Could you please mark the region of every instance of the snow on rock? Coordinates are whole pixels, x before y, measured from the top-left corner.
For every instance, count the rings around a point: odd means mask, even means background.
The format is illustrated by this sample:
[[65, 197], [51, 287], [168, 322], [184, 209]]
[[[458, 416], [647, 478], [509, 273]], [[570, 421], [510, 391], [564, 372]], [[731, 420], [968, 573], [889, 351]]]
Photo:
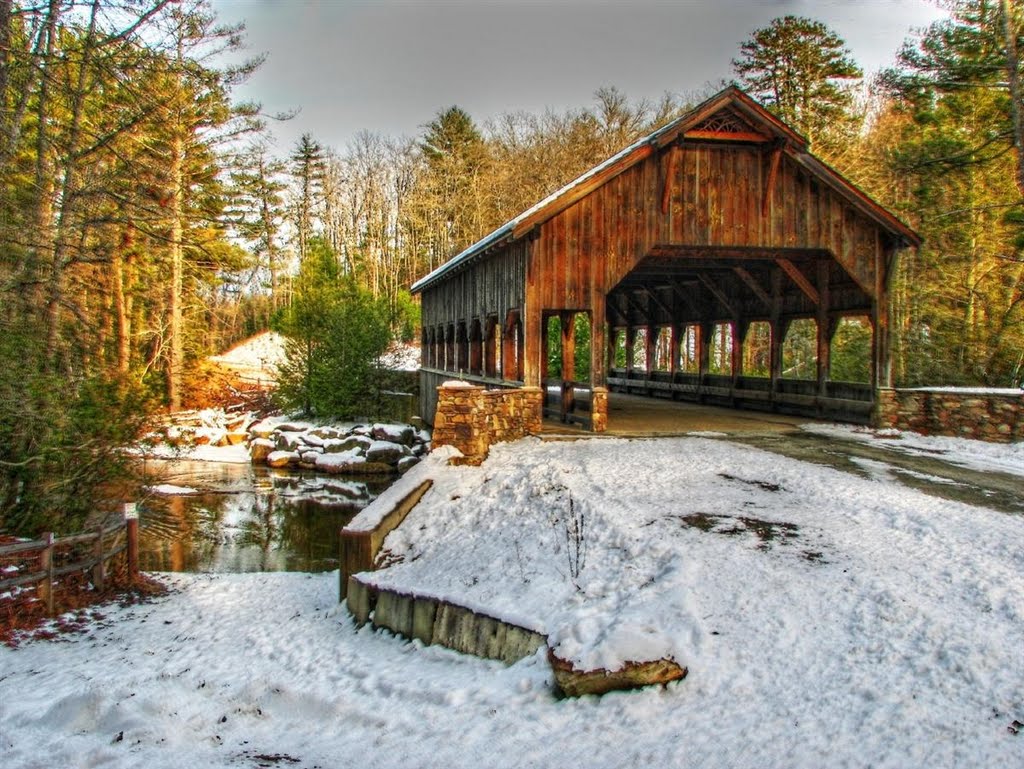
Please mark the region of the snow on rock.
[[351, 468], [355, 465], [365, 463], [366, 459], [355, 449], [339, 453], [326, 453], [318, 455], [315, 459], [315, 465], [318, 470], [330, 473], [338, 473], [343, 472]]
[[464, 380], [447, 380], [441, 384], [441, 387], [446, 388], [470, 388], [479, 386]]
[[[399, 473], [407, 469], [413, 463], [405, 462], [399, 468], [399, 463], [413, 455], [419, 456], [429, 450], [429, 433], [406, 424], [372, 424], [318, 425], [279, 418], [269, 418], [252, 425], [249, 434], [252, 463], [267, 463], [271, 452], [267, 452], [267, 443], [277, 450], [294, 454], [294, 458], [286, 466], [278, 463], [278, 467], [313, 464], [327, 472], [337, 473], [355, 470], [378, 473]], [[311, 456], [314, 452], [330, 458], [321, 460]], [[278, 456], [277, 461], [284, 461]]]
[[400, 443], [395, 443], [384, 440], [375, 440], [366, 448], [366, 457], [369, 461], [382, 462], [392, 464], [396, 464], [402, 458], [410, 455], [410, 451], [408, 447]]
[[277, 450], [270, 453], [266, 459], [266, 464], [271, 467], [276, 468], [286, 467], [291, 464], [300, 462], [300, 456], [296, 451], [281, 450]]

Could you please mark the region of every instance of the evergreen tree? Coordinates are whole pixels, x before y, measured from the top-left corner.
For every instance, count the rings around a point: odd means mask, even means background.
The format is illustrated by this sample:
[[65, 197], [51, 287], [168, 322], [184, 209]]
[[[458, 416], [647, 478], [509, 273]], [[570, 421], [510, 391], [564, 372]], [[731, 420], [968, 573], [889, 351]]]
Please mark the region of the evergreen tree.
[[1024, 260], [1021, 256], [1021, 197], [1016, 185], [1014, 106], [1007, 75], [1008, 50], [1005, 23], [1012, 21], [1010, 37], [1019, 39], [1022, 29], [1017, 11], [1004, 18], [997, 3], [986, 0], [958, 0], [950, 5], [950, 17], [932, 25], [901, 51], [898, 67], [883, 74], [882, 80], [903, 119], [899, 135], [887, 158], [893, 174], [909, 181], [909, 207], [917, 213], [925, 244], [919, 255], [904, 258], [897, 288], [906, 298], [901, 309], [901, 340], [908, 357], [907, 380], [917, 383], [1009, 384], [1018, 379], [1024, 341]]
[[275, 324], [278, 331], [286, 337], [286, 359], [281, 368], [277, 396], [284, 407], [321, 417], [353, 418], [374, 413], [376, 409], [376, 361], [386, 349], [390, 338], [387, 305], [358, 286], [352, 276], [341, 274], [336, 256], [322, 240], [314, 238], [309, 245], [309, 252], [299, 271], [291, 305], [283, 310]]
[[842, 38], [821, 22], [803, 17], [788, 15], [774, 20], [768, 26], [754, 31], [752, 37], [741, 44], [741, 57], [732, 61], [733, 68], [744, 86], [783, 120], [805, 136], [811, 144], [824, 145], [815, 149], [819, 152], [837, 144], [850, 135], [853, 97], [850, 84], [862, 78], [862, 71], [853, 60]]
[[297, 247], [300, 263], [305, 261], [309, 252], [309, 245], [314, 233], [314, 218], [322, 196], [325, 173], [325, 161], [323, 147], [308, 133], [304, 133], [300, 138], [291, 156], [291, 174], [298, 187], [296, 191], [293, 212]]

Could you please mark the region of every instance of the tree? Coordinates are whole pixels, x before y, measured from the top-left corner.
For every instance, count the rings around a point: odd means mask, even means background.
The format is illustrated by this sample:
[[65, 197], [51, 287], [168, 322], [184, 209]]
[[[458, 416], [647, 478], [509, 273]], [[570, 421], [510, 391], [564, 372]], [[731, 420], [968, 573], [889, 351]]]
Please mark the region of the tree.
[[883, 74], [881, 81], [892, 100], [892, 110], [900, 117], [898, 138], [887, 157], [891, 175], [907, 180], [909, 200], [905, 205], [916, 213], [925, 244], [920, 254], [903, 260], [896, 285], [899, 294], [907, 298], [900, 310], [902, 346], [908, 350], [907, 378], [914, 383], [933, 383], [936, 378], [967, 384], [1008, 384], [1017, 379], [1024, 345], [1024, 259], [1021, 255], [1024, 212], [1017, 182], [1015, 103], [1007, 68], [1021, 34], [1020, 14], [1013, 5], [982, 0], [958, 0], [950, 4], [950, 17], [932, 25], [901, 51], [897, 67]]
[[310, 244], [307, 260], [301, 265], [291, 305], [281, 312], [275, 326], [286, 338], [286, 359], [281, 368], [277, 396], [285, 407], [321, 417], [351, 418], [372, 413], [375, 409], [375, 363], [387, 347], [390, 337], [386, 305], [357, 285], [352, 276], [340, 274], [336, 256], [322, 240], [314, 239]]
[[425, 187], [422, 199], [428, 207], [427, 220], [435, 222], [430, 259], [431, 268], [440, 264], [484, 234], [486, 213], [484, 177], [487, 163], [487, 149], [482, 135], [468, 113], [455, 105], [441, 112], [427, 126], [419, 146], [426, 165], [422, 179]]
[[304, 262], [308, 254], [310, 240], [314, 235], [313, 221], [318, 203], [321, 200], [325, 174], [325, 161], [323, 148], [309, 133], [305, 133], [300, 138], [290, 158], [291, 164], [291, 173], [298, 186], [295, 194], [294, 209], [294, 221], [298, 253], [300, 262]]
[[853, 60], [843, 40], [823, 23], [807, 18], [789, 15], [774, 19], [768, 26], [754, 31], [752, 37], [741, 44], [741, 57], [732, 61], [733, 68], [744, 86], [783, 120], [805, 136], [810, 143], [832, 144], [850, 134], [852, 95], [850, 84], [862, 77], [862, 71]]

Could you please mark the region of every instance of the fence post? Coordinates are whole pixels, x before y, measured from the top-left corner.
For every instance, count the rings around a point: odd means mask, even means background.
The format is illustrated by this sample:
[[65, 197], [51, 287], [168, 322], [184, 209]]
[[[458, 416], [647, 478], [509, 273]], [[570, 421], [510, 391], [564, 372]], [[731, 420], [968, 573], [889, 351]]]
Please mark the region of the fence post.
[[133, 582], [137, 579], [139, 570], [139, 528], [138, 513], [136, 503], [124, 503], [124, 516], [126, 520], [128, 576], [129, 581]]
[[37, 584], [37, 597], [40, 601], [45, 603], [48, 616], [54, 616], [53, 573], [53, 548], [54, 536], [52, 532], [46, 532], [41, 539], [46, 543], [40, 552], [39, 561], [40, 571], [45, 573], [44, 579]]
[[94, 588], [99, 592], [103, 592], [105, 585], [105, 570], [104, 557], [103, 528], [101, 524], [97, 530], [97, 537], [96, 544], [94, 548], [94, 557], [98, 560], [92, 570], [92, 581]]

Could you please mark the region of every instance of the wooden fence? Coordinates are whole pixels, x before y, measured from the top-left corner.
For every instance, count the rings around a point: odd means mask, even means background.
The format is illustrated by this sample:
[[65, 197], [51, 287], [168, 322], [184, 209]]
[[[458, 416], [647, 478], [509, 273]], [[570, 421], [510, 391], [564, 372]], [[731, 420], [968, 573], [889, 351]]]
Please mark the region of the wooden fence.
[[102, 592], [108, 581], [108, 561], [126, 551], [129, 580], [134, 580], [138, 574], [139, 520], [132, 514], [127, 514], [125, 521], [98, 528], [94, 531], [58, 539], [51, 533], [44, 534], [39, 540], [0, 545], [0, 558], [24, 555], [23, 561], [32, 561], [35, 554], [36, 570], [0, 580], [0, 590], [29, 585], [35, 585], [38, 600], [46, 603], [47, 613], [51, 616], [55, 615], [54, 592], [54, 579], [75, 573], [88, 574], [95, 589]]

